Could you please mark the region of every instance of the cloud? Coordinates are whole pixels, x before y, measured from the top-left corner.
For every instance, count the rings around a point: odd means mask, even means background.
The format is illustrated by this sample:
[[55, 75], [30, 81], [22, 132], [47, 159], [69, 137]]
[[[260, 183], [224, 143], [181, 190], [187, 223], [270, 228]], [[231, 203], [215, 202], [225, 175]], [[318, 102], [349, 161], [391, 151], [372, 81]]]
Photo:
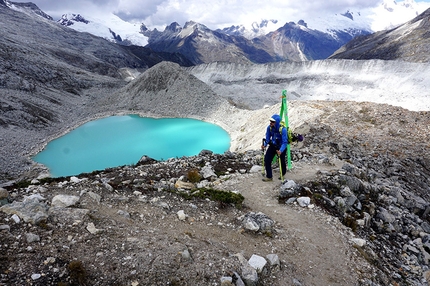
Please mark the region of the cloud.
[[[343, 13], [349, 10], [358, 12], [362, 9], [373, 8], [381, 4], [384, 0], [318, 0], [314, 1], [280, 0], [221, 0], [217, 1], [207, 0], [90, 0], [59, 1], [55, 0], [31, 0], [48, 14], [57, 19], [64, 13], [78, 13], [84, 16], [88, 14], [95, 15], [101, 15], [107, 12], [113, 12], [124, 20], [145, 24], [150, 29], [157, 28], [161, 29], [173, 22], [177, 22], [182, 25], [191, 20], [205, 25], [212, 29], [222, 28], [240, 24], [249, 25], [253, 22], [265, 19], [274, 19], [283, 24], [291, 21], [296, 22], [300, 20], [308, 21], [321, 15], [329, 13], [336, 14]], [[29, 0], [18, 0], [18, 2], [26, 2]]]
[[377, 6], [380, 1], [368, 0], [330, 0], [308, 1], [286, 0], [222, 0], [218, 1], [208, 0], [188, 1], [190, 0], [159, 0], [155, 2], [147, 1], [126, 0], [121, 1], [117, 11], [119, 16], [126, 20], [139, 20], [143, 22], [148, 26], [165, 26], [176, 20], [181, 26], [186, 22], [192, 20], [206, 25], [212, 29], [221, 28], [233, 25], [242, 24], [247, 24], [264, 19], [275, 19], [283, 23], [305, 19], [319, 15], [323, 12], [342, 13], [353, 8], [368, 8]]

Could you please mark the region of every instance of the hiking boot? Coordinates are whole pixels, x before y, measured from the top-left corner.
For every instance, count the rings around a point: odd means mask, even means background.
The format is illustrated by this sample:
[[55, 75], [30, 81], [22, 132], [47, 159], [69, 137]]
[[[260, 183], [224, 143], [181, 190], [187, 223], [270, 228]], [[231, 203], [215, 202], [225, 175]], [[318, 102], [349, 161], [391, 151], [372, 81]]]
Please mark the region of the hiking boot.
[[268, 177], [264, 178], [261, 180], [265, 182], [273, 181], [273, 179], [271, 178], [266, 178]]

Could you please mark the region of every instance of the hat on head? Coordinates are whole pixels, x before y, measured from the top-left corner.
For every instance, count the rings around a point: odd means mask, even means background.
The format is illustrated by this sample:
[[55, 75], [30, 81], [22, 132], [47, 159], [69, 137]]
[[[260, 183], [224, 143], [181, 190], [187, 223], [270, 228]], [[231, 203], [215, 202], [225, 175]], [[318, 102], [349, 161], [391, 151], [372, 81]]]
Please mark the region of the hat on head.
[[272, 116], [269, 120], [273, 122], [277, 122], [276, 121]]

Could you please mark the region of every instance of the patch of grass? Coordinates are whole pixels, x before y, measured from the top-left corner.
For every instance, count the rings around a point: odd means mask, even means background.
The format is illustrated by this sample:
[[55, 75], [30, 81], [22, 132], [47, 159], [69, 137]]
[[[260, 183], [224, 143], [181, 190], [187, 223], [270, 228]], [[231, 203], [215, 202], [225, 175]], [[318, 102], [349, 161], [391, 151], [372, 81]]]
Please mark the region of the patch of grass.
[[73, 261], [68, 264], [68, 269], [70, 273], [70, 277], [73, 282], [78, 283], [78, 285], [87, 285], [86, 281], [87, 279], [87, 274], [82, 262], [77, 260]]
[[31, 181], [29, 181], [25, 180], [27, 181], [21, 181], [17, 182], [14, 184], [14, 188], [27, 188], [30, 184], [31, 186]]
[[17, 182], [11, 187], [14, 188], [26, 188], [31, 185], [40, 185], [49, 184], [53, 182], [61, 182], [67, 179], [67, 177], [54, 177], [56, 178], [49, 177], [45, 177], [47, 178], [38, 179], [39, 183], [34, 184], [29, 180], [25, 180]]
[[321, 201], [323, 199], [323, 195], [318, 193], [314, 193], [313, 196], [313, 198], [317, 201]]
[[353, 232], [356, 232], [358, 225], [356, 219], [354, 217], [347, 215], [344, 219], [343, 224], [344, 222], [344, 225], [351, 228]]
[[192, 183], [196, 183], [200, 182], [201, 178], [201, 176], [198, 171], [197, 169], [193, 169], [189, 171], [188, 171], [187, 175], [188, 181]]
[[263, 233], [266, 237], [273, 238], [273, 233], [269, 231], [267, 231]]
[[227, 205], [233, 204], [237, 208], [242, 208], [242, 204], [245, 198], [240, 194], [238, 194], [228, 191], [217, 190], [208, 188], [200, 188], [190, 193], [178, 193], [183, 197], [187, 199], [197, 198], [204, 199], [208, 198], [209, 200], [220, 202], [220, 206], [223, 207]]
[[224, 175], [227, 173], [224, 171], [215, 171], [215, 174], [219, 177]]
[[39, 180], [39, 181], [41, 185], [45, 184], [49, 184], [53, 182], [61, 182], [67, 180], [67, 178], [71, 178], [69, 177], [58, 177], [54, 178], [50, 177], [45, 177], [47, 178], [43, 178]]

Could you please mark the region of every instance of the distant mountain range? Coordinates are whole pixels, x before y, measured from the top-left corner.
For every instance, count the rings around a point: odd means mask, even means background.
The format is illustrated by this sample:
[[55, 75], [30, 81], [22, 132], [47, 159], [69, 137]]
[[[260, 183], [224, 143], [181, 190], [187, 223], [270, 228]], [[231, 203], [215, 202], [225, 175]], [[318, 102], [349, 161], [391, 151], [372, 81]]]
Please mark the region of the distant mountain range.
[[[307, 22], [303, 20], [283, 24], [275, 19], [265, 20], [253, 23], [249, 28], [242, 25], [233, 26], [222, 29], [212, 30], [203, 24], [189, 21], [183, 27], [174, 21], [162, 31], [155, 29], [151, 30], [143, 24], [139, 25], [126, 22], [113, 14], [108, 14], [100, 18], [93, 18], [89, 15], [75, 14], [65, 14], [57, 22], [62, 25], [81, 32], [87, 32], [124, 46], [142, 46], [158, 53], [181, 54], [193, 65], [212, 62], [265, 63], [283, 61], [303, 61], [342, 57], [353, 58], [372, 58], [391, 59], [393, 54], [379, 47], [377, 52], [363, 53], [363, 49], [375, 47], [371, 45], [363, 46], [359, 43], [364, 39], [368, 42], [378, 36], [366, 37], [373, 34], [376, 28], [380, 29], [382, 24], [389, 31], [380, 31], [373, 35], [388, 35], [397, 21], [405, 17], [410, 17], [409, 20], [418, 15], [418, 7], [413, 0], [407, 0], [399, 4], [394, 1], [385, 1], [375, 9], [358, 12], [352, 11], [331, 15], [322, 15]], [[49, 20], [54, 21], [51, 17], [42, 11], [33, 3], [17, 3], [0, 0], [6, 6], [27, 13], [34, 13]], [[353, 47], [355, 52], [346, 52]]]
[[183, 28], [177, 23], [173, 23], [162, 32], [155, 30], [151, 31], [142, 26], [142, 33], [148, 37], [148, 47], [155, 51], [178, 52], [184, 55], [196, 64], [220, 61], [243, 63], [264, 63], [289, 60], [298, 61], [325, 59], [344, 44], [351, 40], [355, 35], [369, 35], [370, 31], [361, 29], [339, 30], [328, 33], [317, 30], [309, 29], [303, 20], [298, 24], [290, 22], [272, 32], [250, 39], [239, 34], [240, 29], [211, 30], [204, 25], [193, 22], [187, 22]]
[[[408, 21], [418, 14], [416, 3], [411, 0], [400, 3], [384, 1], [377, 9], [358, 12], [350, 11], [332, 15], [322, 15], [318, 18], [285, 23], [272, 19], [255, 22], [249, 27], [242, 25], [233, 26], [222, 29], [212, 30], [203, 24], [189, 21], [183, 27], [174, 21], [162, 31], [155, 29], [151, 30], [142, 23], [140, 26], [122, 20], [114, 14], [108, 14], [101, 18], [93, 18], [89, 15], [78, 14], [64, 14], [58, 23], [81, 32], [88, 32], [94, 35], [102, 37], [118, 44], [129, 46], [134, 45], [147, 47], [156, 52], [179, 53], [185, 56], [193, 64], [209, 63], [218, 61], [225, 62], [248, 63], [264, 63], [282, 61], [302, 61], [324, 59], [328, 58], [337, 50], [356, 37], [373, 34], [376, 21], [380, 24], [381, 18], [386, 19], [385, 28], [393, 26], [393, 17], [399, 21], [400, 16], [411, 15]], [[16, 3], [1, 0], [9, 7], [33, 12], [49, 20], [53, 19], [31, 3]]]

